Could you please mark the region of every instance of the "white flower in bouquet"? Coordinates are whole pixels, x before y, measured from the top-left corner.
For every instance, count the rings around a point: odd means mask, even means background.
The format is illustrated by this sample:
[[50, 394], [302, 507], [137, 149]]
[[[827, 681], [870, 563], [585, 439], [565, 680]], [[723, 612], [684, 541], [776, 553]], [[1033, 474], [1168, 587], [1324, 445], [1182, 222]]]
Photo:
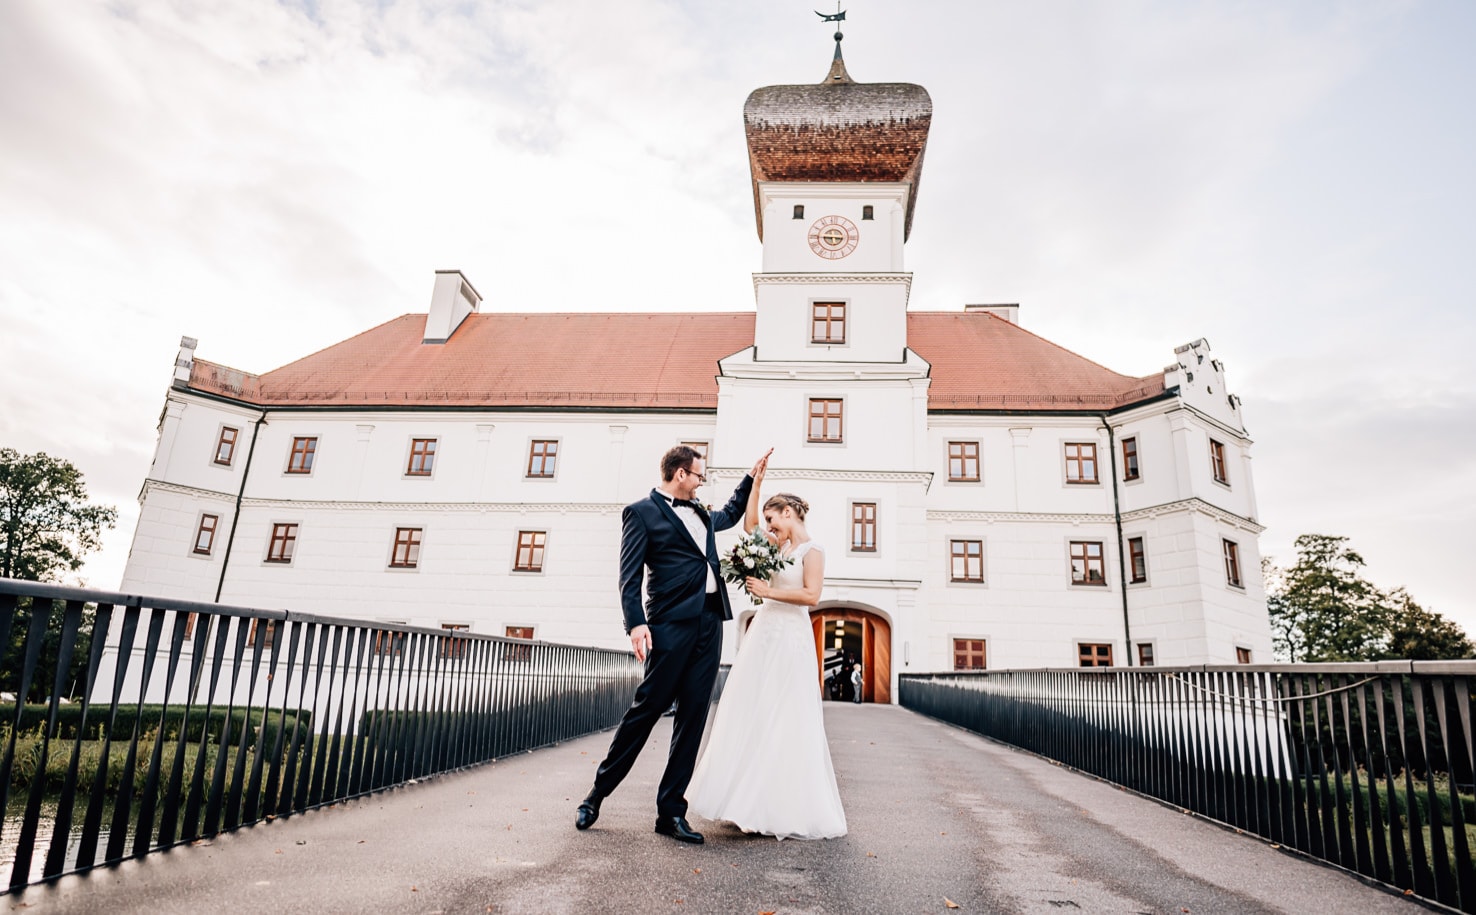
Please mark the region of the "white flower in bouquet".
[[[793, 562], [792, 558], [782, 556], [778, 545], [769, 540], [757, 526], [753, 531], [741, 538], [721, 560], [721, 569], [725, 580], [737, 584], [747, 593], [746, 579], [750, 577], [769, 582], [777, 571]], [[755, 605], [761, 604], [763, 600], [749, 595]]]

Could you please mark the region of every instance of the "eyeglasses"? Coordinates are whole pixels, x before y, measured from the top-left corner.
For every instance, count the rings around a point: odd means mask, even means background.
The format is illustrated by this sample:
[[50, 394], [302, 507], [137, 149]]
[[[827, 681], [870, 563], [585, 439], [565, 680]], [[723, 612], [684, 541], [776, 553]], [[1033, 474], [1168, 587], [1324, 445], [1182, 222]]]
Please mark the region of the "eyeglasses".
[[683, 468], [684, 472], [697, 478], [701, 483], [706, 484], [708, 477], [704, 474], [700, 474], [693, 471], [689, 468]]

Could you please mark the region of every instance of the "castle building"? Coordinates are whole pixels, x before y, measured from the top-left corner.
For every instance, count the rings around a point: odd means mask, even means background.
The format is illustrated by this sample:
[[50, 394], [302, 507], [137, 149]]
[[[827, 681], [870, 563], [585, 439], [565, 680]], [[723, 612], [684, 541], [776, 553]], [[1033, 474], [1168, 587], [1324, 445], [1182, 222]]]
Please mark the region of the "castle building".
[[[911, 311], [904, 255], [915, 212], [933, 105], [921, 85], [854, 82], [838, 52], [823, 83], [758, 88], [743, 106], [761, 259], [752, 310], [684, 313], [510, 313], [486, 302], [459, 270], [437, 271], [427, 312], [402, 315], [276, 370], [254, 375], [196, 358], [197, 342], [185, 338], [168, 394], [122, 591], [574, 643], [626, 647], [616, 587], [622, 506], [650, 492], [663, 451], [682, 442], [708, 456], [707, 502], [721, 502], [764, 448], [776, 447], [765, 492], [794, 491], [811, 502], [810, 531], [828, 555], [823, 603], [813, 613], [817, 652], [829, 669], [859, 661], [866, 701], [891, 701], [901, 671], [1270, 661], [1271, 639], [1262, 584], [1249, 439], [1222, 365], [1202, 338], [1177, 349], [1165, 371], [1140, 378], [1119, 374], [1024, 330], [1015, 305], [965, 305], [952, 312]], [[730, 661], [752, 610], [735, 590], [739, 614], [724, 645]]]

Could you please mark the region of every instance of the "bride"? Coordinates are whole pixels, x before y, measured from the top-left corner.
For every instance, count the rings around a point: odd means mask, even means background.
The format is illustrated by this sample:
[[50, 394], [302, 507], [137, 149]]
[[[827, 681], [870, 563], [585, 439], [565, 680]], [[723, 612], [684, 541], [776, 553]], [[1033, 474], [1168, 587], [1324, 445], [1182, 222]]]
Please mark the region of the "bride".
[[[770, 582], [747, 579], [749, 593], [764, 600], [751, 621], [719, 701], [711, 734], [688, 791], [690, 811], [711, 820], [731, 822], [746, 832], [800, 839], [834, 838], [845, 835], [847, 828], [824, 729], [815, 646], [809, 611], [819, 600], [824, 574], [824, 552], [810, 539], [804, 523], [809, 504], [795, 495], [777, 494], [762, 505], [767, 534], [793, 562], [778, 571]], [[744, 522], [745, 534], [757, 526], [766, 459], [756, 470]]]

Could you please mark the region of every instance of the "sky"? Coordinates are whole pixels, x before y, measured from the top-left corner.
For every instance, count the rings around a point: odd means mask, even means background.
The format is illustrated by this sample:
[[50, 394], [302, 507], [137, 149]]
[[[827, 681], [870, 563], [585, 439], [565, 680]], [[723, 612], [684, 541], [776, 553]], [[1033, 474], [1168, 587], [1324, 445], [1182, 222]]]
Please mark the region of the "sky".
[[[180, 336], [198, 337], [200, 358], [262, 373], [428, 303], [435, 269], [463, 269], [493, 311], [750, 310], [759, 254], [740, 111], [749, 92], [763, 85], [820, 82], [830, 65], [832, 28], [797, 0], [721, 4], [689, 0], [170, 2], [0, 1], [0, 446], [64, 457], [82, 469], [94, 500], [119, 507], [119, 522], [76, 580], [114, 589], [122, 574]], [[1223, 362], [1250, 429], [1263, 552], [1288, 565], [1299, 533], [1345, 534], [1367, 561], [1366, 576], [1476, 629], [1466, 537], [1476, 530], [1476, 378], [1467, 367], [1476, 333], [1476, 10], [1468, 0], [1263, 0], [852, 1], [844, 27], [847, 68], [857, 81], [911, 81], [927, 87], [936, 109], [907, 257], [914, 310], [956, 310], [966, 303], [1019, 303], [1023, 326], [1124, 374], [1149, 375], [1172, 361], [1173, 347], [1205, 337]]]

